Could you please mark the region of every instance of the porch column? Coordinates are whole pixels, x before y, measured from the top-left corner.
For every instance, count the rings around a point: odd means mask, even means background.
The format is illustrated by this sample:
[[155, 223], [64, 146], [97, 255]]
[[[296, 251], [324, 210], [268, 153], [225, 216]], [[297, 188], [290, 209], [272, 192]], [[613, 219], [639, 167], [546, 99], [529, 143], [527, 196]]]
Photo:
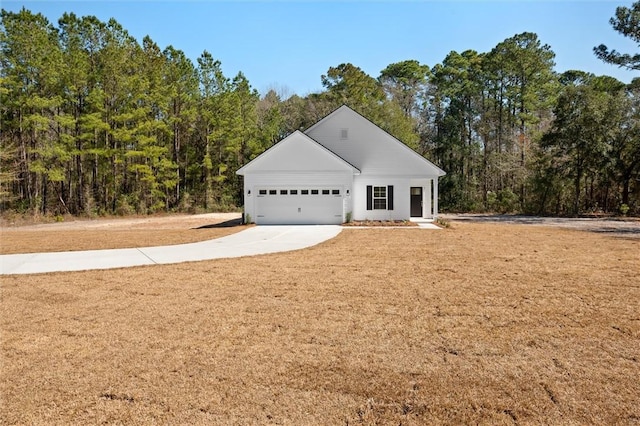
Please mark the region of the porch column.
[[433, 218], [436, 219], [438, 215], [438, 177], [436, 177], [433, 181]]
[[427, 180], [427, 184], [423, 186], [422, 215], [423, 218], [427, 218], [431, 217], [431, 211], [432, 207], [431, 198], [431, 180]]

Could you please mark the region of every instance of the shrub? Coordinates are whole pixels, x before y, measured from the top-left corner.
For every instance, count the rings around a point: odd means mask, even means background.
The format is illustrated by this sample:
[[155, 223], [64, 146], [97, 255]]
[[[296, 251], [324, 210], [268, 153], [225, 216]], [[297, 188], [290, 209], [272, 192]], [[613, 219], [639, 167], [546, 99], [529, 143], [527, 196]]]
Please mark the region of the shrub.
[[511, 189], [504, 189], [496, 192], [490, 191], [487, 194], [487, 204], [490, 210], [499, 212], [500, 213], [507, 213], [514, 212], [518, 211], [519, 207], [519, 199], [518, 195], [514, 193]]
[[450, 222], [446, 220], [439, 217], [435, 219], [435, 224], [443, 228], [450, 228]]
[[135, 210], [132, 206], [129, 199], [126, 195], [121, 195], [117, 198], [115, 212], [119, 216], [125, 216], [134, 214]]
[[619, 208], [619, 210], [622, 215], [623, 216], [627, 216], [628, 212], [629, 212], [630, 208], [628, 205], [623, 203]]

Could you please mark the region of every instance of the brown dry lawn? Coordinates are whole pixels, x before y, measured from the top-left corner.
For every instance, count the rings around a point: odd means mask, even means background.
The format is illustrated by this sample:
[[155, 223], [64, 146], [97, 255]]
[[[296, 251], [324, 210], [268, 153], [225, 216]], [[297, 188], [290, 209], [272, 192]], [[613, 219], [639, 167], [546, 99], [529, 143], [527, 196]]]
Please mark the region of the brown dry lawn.
[[450, 229], [435, 231], [416, 229], [346, 229], [336, 238], [307, 250], [245, 258], [114, 270], [1, 277], [0, 424], [404, 424], [639, 424], [640, 416], [640, 240], [616, 238], [600, 234], [521, 225], [456, 223]]
[[69, 222], [18, 226], [3, 226], [0, 230], [0, 254], [32, 253], [43, 252], [75, 251], [114, 248], [132, 248], [190, 243], [217, 238], [237, 232], [243, 229], [239, 224], [239, 214], [222, 214], [178, 215], [138, 218], [124, 218], [105, 220], [82, 220]]

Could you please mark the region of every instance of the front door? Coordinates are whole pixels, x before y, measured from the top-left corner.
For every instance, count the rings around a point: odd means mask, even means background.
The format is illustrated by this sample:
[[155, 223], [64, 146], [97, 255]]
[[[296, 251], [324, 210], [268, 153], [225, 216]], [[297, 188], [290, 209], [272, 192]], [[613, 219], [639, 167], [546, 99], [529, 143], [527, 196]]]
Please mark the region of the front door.
[[422, 191], [422, 187], [410, 187], [410, 217], [422, 217], [422, 197], [423, 199]]

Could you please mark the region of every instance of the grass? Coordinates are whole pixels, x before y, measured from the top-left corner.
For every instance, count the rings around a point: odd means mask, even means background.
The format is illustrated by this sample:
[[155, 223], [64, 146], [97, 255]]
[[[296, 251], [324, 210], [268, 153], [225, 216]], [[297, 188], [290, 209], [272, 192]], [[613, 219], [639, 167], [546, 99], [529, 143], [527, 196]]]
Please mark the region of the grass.
[[115, 270], [2, 277], [1, 293], [0, 423], [5, 424], [401, 424], [637, 424], [640, 420], [640, 313], [640, 241], [551, 228], [454, 222], [449, 229], [434, 232], [412, 228], [345, 230], [336, 238], [307, 250], [245, 258]]
[[1, 229], [0, 254], [72, 251], [114, 248], [132, 248], [189, 243], [218, 238], [246, 228], [239, 225], [239, 220], [212, 219], [206, 215], [184, 216], [182, 215], [141, 219], [117, 219], [102, 221], [80, 221], [73, 223], [42, 224], [29, 226], [5, 227]]

